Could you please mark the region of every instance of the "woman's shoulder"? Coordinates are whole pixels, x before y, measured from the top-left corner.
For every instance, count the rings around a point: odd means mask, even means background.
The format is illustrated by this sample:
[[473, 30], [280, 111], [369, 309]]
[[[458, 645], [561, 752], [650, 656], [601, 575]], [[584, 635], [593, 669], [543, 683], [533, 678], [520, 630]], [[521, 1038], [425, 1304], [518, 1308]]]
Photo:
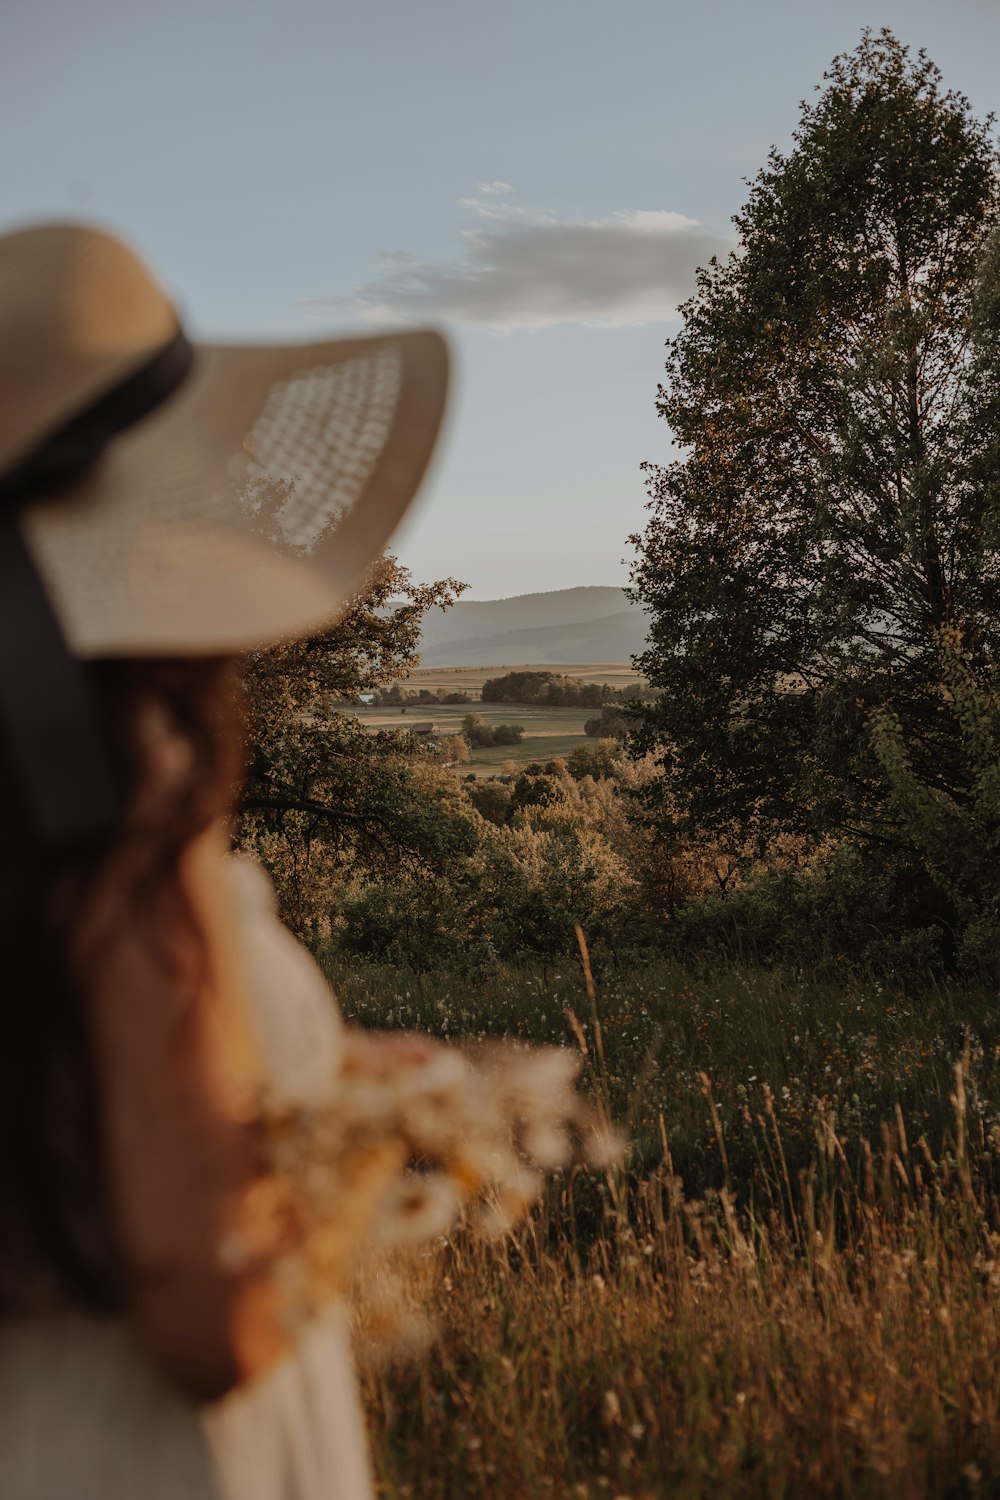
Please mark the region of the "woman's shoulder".
[[280, 1107], [320, 1104], [330, 1097], [341, 1058], [343, 1027], [333, 990], [307, 948], [281, 923], [271, 882], [258, 862], [239, 852], [226, 857], [225, 868], [233, 902], [251, 1018], [261, 1050], [269, 1102]]

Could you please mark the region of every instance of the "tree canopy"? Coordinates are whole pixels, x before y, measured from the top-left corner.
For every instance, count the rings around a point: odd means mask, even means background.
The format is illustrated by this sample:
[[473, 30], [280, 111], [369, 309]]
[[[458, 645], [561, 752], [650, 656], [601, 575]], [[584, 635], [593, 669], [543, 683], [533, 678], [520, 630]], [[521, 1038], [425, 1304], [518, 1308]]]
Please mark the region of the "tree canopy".
[[449, 578], [421, 586], [391, 557], [373, 569], [366, 586], [333, 626], [309, 639], [254, 653], [247, 661], [246, 680], [250, 758], [240, 806], [242, 841], [252, 847], [271, 871], [286, 920], [301, 930], [310, 927], [322, 906], [334, 869], [341, 879], [352, 871], [367, 878], [408, 867], [438, 867], [469, 848], [469, 826], [442, 784], [423, 772], [434, 751], [404, 732], [369, 733], [358, 720], [335, 711], [334, 703], [357, 702], [362, 692], [405, 676], [417, 663], [422, 618], [430, 608], [449, 608], [464, 586]]
[[513, 671], [499, 677], [486, 679], [481, 688], [481, 702], [531, 704], [555, 707], [600, 707], [614, 695], [614, 689], [607, 683], [586, 682], [580, 679], [541, 669]]
[[702, 270], [670, 352], [657, 406], [683, 455], [664, 467], [648, 466], [650, 519], [638, 545], [632, 595], [650, 614], [649, 644], [635, 664], [660, 696], [643, 709], [637, 748], [655, 750], [666, 773], [659, 793], [699, 826], [730, 825], [760, 835], [853, 830], [884, 837], [885, 785], [871, 735], [872, 714], [889, 705], [925, 774], [948, 781], [948, 716], [943, 714], [938, 668], [941, 631], [958, 632], [971, 661], [988, 670], [1000, 648], [1000, 251], [990, 236], [998, 221], [998, 160], [990, 119], [981, 122], [923, 52], [913, 54], [885, 30], [834, 61], [815, 100], [804, 105], [789, 153], [773, 151], [736, 220], [738, 248]]

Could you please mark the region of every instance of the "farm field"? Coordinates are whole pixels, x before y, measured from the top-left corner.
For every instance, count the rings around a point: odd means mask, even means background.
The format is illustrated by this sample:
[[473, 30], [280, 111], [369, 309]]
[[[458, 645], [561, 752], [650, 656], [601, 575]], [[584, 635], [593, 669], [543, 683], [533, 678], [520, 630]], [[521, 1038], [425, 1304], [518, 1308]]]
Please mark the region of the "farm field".
[[406, 709], [360, 706], [349, 711], [371, 729], [408, 729], [419, 723], [432, 721], [442, 734], [459, 733], [464, 715], [473, 711], [492, 724], [515, 723], [524, 726], [525, 736], [521, 744], [477, 749], [472, 752], [471, 759], [455, 768], [461, 774], [496, 775], [505, 761], [512, 761], [517, 765], [566, 755], [576, 746], [587, 742], [582, 726], [596, 710], [580, 708], [551, 708], [528, 705], [476, 704], [411, 706]]
[[363, 705], [346, 710], [371, 728], [412, 729], [415, 724], [433, 722], [442, 733], [459, 732], [464, 716], [475, 713], [491, 724], [516, 723], [524, 726], [526, 737], [575, 736], [584, 737], [583, 725], [597, 710], [590, 708], [554, 708], [515, 704], [484, 704], [476, 703], [461, 705], [415, 705], [402, 709], [394, 707], [381, 708]]
[[520, 744], [512, 746], [498, 746], [474, 749], [469, 761], [454, 768], [458, 774], [486, 777], [498, 775], [506, 763], [511, 763], [516, 767], [526, 765], [534, 761], [546, 761], [567, 756], [579, 745], [587, 742], [587, 737], [582, 734], [571, 735], [539, 734], [525, 737]]

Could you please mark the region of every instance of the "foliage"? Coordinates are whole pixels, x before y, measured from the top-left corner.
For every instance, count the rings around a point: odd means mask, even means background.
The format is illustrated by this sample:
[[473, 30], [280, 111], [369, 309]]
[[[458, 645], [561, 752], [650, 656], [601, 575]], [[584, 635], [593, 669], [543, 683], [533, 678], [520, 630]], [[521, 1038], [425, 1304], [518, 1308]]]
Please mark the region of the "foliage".
[[[499, 746], [509, 746], [518, 744], [524, 739], [524, 727], [518, 724], [496, 724], [489, 727], [492, 737], [492, 744]], [[483, 748], [489, 748], [488, 744]]]
[[373, 570], [365, 589], [333, 627], [314, 637], [251, 655], [245, 677], [250, 754], [240, 809], [239, 840], [261, 857], [274, 879], [284, 919], [304, 933], [327, 921], [330, 882], [349, 873], [355, 878], [404, 869], [439, 868], [469, 846], [472, 832], [445, 788], [426, 780], [435, 747], [421, 745], [406, 733], [367, 734], [357, 721], [332, 711], [334, 701], [357, 701], [362, 690], [391, 681], [416, 664], [422, 618], [431, 607], [448, 608], [463, 587], [450, 579], [418, 586], [397, 562], [387, 558]]
[[584, 731], [587, 735], [601, 740], [614, 739], [623, 739], [632, 731], [637, 728], [640, 722], [633, 714], [626, 714], [618, 705], [606, 704], [601, 710], [600, 714], [587, 719], [584, 725]]
[[940, 716], [954, 722], [960, 754], [955, 771], [947, 784], [918, 770], [898, 715], [888, 708], [876, 716], [874, 743], [890, 788], [890, 804], [909, 843], [920, 853], [922, 864], [954, 913], [956, 929], [960, 931], [959, 956], [967, 965], [986, 966], [995, 976], [1000, 974], [1000, 698], [995, 670], [978, 669], [958, 631], [943, 632], [940, 653]]
[[633, 595], [651, 614], [649, 643], [637, 665], [662, 695], [643, 711], [636, 747], [656, 751], [668, 778], [660, 784], [692, 828], [734, 827], [765, 842], [781, 831], [819, 838], [834, 830], [876, 839], [894, 838], [885, 772], [870, 739], [872, 711], [892, 710], [919, 776], [952, 790], [961, 776], [961, 747], [941, 733], [936, 679], [938, 638], [943, 629], [959, 629], [975, 663], [995, 661], [1000, 643], [1000, 465], [1000, 250], [986, 238], [997, 221], [998, 173], [990, 123], [975, 120], [965, 97], [944, 89], [938, 69], [882, 31], [834, 62], [818, 99], [804, 106], [790, 153], [773, 152], [738, 218], [739, 252], [704, 269], [672, 346], [659, 406], [685, 456], [665, 468], [650, 467], [650, 514], [633, 580]]
[[[472, 702], [471, 696], [463, 691], [455, 691], [447, 692], [443, 689], [434, 690], [427, 688], [405, 691], [401, 683], [397, 681], [373, 695], [373, 701], [377, 707], [432, 706], [442, 703], [452, 705]], [[409, 668], [419, 659], [412, 655], [406, 664]]]
[[439, 764], [452, 766], [466, 764], [471, 759], [471, 752], [469, 742], [463, 734], [456, 733], [440, 734], [437, 738], [436, 758]]
[[613, 737], [598, 737], [595, 743], [581, 745], [572, 751], [566, 759], [567, 768], [574, 779], [580, 780], [587, 775], [599, 779], [615, 776], [621, 768], [622, 748], [619, 740]]
[[581, 680], [543, 670], [521, 670], [484, 681], [481, 691], [481, 701], [485, 703], [513, 703], [557, 707], [600, 707], [615, 695], [615, 690], [608, 684], [587, 683]]
[[673, 908], [663, 947], [678, 955], [742, 959], [789, 973], [813, 972], [832, 979], [851, 973], [894, 983], [921, 984], [952, 969], [956, 961], [956, 911], [917, 858], [881, 846], [865, 851], [846, 841], [830, 851], [801, 865], [766, 862], [741, 881], [688, 886]]
[[512, 745], [520, 743], [524, 735], [524, 729], [522, 725], [493, 724], [480, 715], [471, 713], [462, 718], [462, 734], [472, 748], [488, 748], [498, 745]]
[[[977, 686], [965, 715], [975, 752], [967, 774], [974, 802], [950, 814], [932, 840], [910, 761], [891, 750], [901, 732], [895, 719], [882, 718], [876, 742], [894, 791], [895, 818], [904, 840], [876, 845], [864, 855], [848, 843], [810, 855], [808, 844], [789, 838], [771, 845], [764, 863], [733, 832], [686, 834], [642, 813], [642, 798], [654, 766], [625, 757], [619, 740], [593, 740], [575, 747], [566, 760], [530, 761], [495, 778], [458, 780], [452, 768], [470, 753], [464, 734], [420, 738], [396, 731], [367, 732], [357, 721], [332, 713], [296, 721], [269, 741], [273, 765], [299, 777], [286, 803], [276, 791], [277, 774], [268, 778], [266, 804], [258, 810], [247, 793], [243, 835], [274, 873], [285, 918], [304, 935], [332, 935], [346, 951], [431, 968], [458, 962], [475, 975], [522, 955], [556, 958], [572, 949], [574, 923], [583, 921], [599, 958], [636, 947], [679, 955], [745, 956], [780, 970], [852, 971], [914, 980], [928, 973], [995, 963], [997, 882], [990, 859], [993, 733], [978, 726]], [[954, 673], [937, 693], [943, 720], [969, 701]]]
[[[583, 922], [598, 954], [636, 943], [648, 927], [638, 866], [639, 848], [617, 780], [586, 775], [575, 780], [564, 761], [529, 764], [521, 774], [495, 780], [450, 782], [471, 829], [472, 843], [465, 856], [432, 873], [405, 871], [359, 890], [340, 903], [335, 938], [344, 951], [407, 963], [421, 970], [459, 964], [465, 973], [480, 973], [519, 955], [555, 956], [574, 951], [574, 924]], [[637, 775], [631, 767], [622, 768], [626, 782]]]
[[745, 955], [778, 968], [812, 967], [917, 976], [953, 965], [956, 955], [956, 919], [953, 907], [915, 859], [886, 848], [867, 861], [848, 845], [805, 858], [802, 846], [789, 838], [770, 849], [770, 862], [755, 861], [732, 841], [669, 834], [641, 812], [642, 792], [655, 767], [626, 757], [619, 742], [611, 740], [580, 744], [567, 759], [528, 762], [496, 777], [458, 779], [441, 770], [437, 792], [450, 819], [461, 820], [464, 842], [435, 865], [411, 863], [353, 879], [331, 871], [318, 902], [337, 941], [348, 951], [412, 964], [422, 970], [461, 962], [466, 973], [478, 973], [523, 954], [558, 956], [572, 949], [574, 923], [583, 922], [598, 955], [623, 954], [640, 945], [649, 953]]
[[630, 882], [627, 873], [603, 840], [588, 830], [564, 826], [534, 827], [526, 821], [501, 827], [482, 821], [473, 853], [439, 875], [396, 880], [370, 887], [342, 906], [338, 942], [343, 951], [430, 969], [450, 965], [478, 975], [502, 960], [527, 953], [541, 957], [571, 952], [576, 921], [587, 921], [597, 943], [619, 941]]

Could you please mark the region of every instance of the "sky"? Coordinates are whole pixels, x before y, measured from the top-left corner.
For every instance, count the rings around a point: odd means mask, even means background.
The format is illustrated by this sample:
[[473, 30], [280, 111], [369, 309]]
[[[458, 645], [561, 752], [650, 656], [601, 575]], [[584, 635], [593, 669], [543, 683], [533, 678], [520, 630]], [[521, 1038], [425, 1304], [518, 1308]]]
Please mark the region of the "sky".
[[653, 405], [678, 304], [692, 289], [695, 267], [732, 243], [731, 219], [772, 145], [787, 148], [799, 111], [834, 56], [855, 46], [865, 26], [888, 26], [912, 48], [924, 47], [981, 116], [1000, 108], [1000, 0], [713, 0], [712, 5], [657, 0], [386, 0], [170, 0], [3, 0], [0, 29], [0, 228], [48, 217], [91, 219], [124, 234], [151, 261], [200, 338], [309, 338], [394, 322], [430, 323], [448, 331], [457, 367], [445, 438], [419, 502], [394, 547], [419, 580], [452, 575], [471, 585], [467, 597], [483, 599], [586, 584], [625, 584], [629, 535], [644, 525], [643, 463], [671, 459], [670, 433]]

